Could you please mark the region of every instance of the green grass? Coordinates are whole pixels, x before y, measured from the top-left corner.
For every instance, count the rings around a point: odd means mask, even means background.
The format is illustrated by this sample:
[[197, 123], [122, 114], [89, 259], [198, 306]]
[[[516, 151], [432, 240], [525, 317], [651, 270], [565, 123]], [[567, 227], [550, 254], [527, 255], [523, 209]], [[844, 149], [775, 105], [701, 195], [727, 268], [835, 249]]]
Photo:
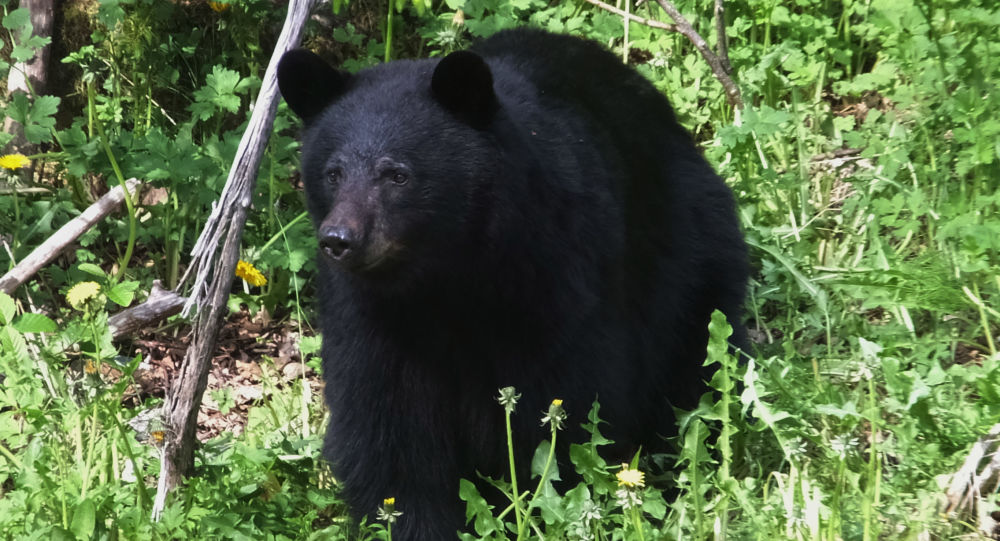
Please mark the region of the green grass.
[[[664, 91], [736, 195], [755, 270], [746, 307], [756, 349], [739, 363], [725, 351], [725, 326], [713, 323], [709, 360], [718, 366], [713, 395], [682, 419], [675, 453], [628, 465], [646, 472], [646, 484], [621, 493], [617, 466], [603, 463], [597, 408], [589, 420], [591, 442], [572, 442], [572, 465], [586, 482], [560, 493], [537, 478], [516, 490], [496, 480], [518, 502], [506, 510], [489, 508], [470, 482], [461, 488], [477, 538], [626, 539], [843, 540], [975, 538], [975, 516], [941, 516], [943, 487], [975, 440], [1000, 420], [1000, 356], [996, 355], [1000, 285], [1000, 51], [1000, 10], [989, 0], [798, 1], [729, 3], [727, 13], [730, 58], [747, 106], [735, 111], [697, 51], [682, 36], [632, 23], [627, 37], [640, 71]], [[224, 434], [203, 445], [196, 458], [196, 475], [171, 499], [160, 523], [149, 519], [158, 468], [157, 420], [142, 428], [135, 416], [160, 404], [155, 398], [136, 404], [132, 376], [141, 361], [127, 343], [112, 342], [105, 320], [160, 278], [174, 284], [206, 212], [224, 181], [282, 13], [268, 1], [240, 0], [221, 13], [204, 6], [138, 0], [130, 3], [102, 2], [94, 13], [66, 14], [86, 32], [59, 37], [69, 52], [62, 69], [89, 92], [11, 98], [0, 109], [19, 122], [42, 153], [32, 157], [43, 173], [0, 170], [5, 187], [45, 187], [48, 191], [0, 196], [1, 266], [6, 270], [91, 201], [90, 186], [105, 188], [133, 175], [155, 184], [158, 196], [86, 233], [73, 252], [0, 303], [0, 537], [13, 539], [336, 538], [346, 536], [347, 522], [330, 474], [318, 460], [324, 412], [307, 380], [266, 377], [241, 435]], [[297, 167], [294, 121], [283, 107], [263, 165], [243, 254], [267, 275], [268, 284], [234, 293], [230, 305], [265, 312], [300, 332], [304, 361], [317, 368], [317, 341], [309, 330], [313, 238], [292, 180]], [[594, 38], [622, 52], [623, 20], [583, 2], [451, 0], [396, 7], [391, 57], [440, 54], [507, 26], [529, 24]], [[331, 31], [315, 25], [306, 34], [310, 46], [337, 50], [353, 70], [386, 57], [386, 4], [337, 3], [348, 23]], [[15, 60], [41, 45], [26, 29], [26, 12], [2, 1], [5, 39]], [[711, 1], [677, 2], [711, 46], [715, 42]], [[95, 297], [70, 304], [70, 286], [90, 280], [101, 287]], [[667, 20], [654, 1], [631, 9], [639, 16]], [[388, 510], [365, 534], [388, 539]], [[547, 442], [537, 454], [536, 472], [545, 472]], [[0, 154], [8, 153], [9, 134], [0, 134]], [[160, 332], [166, 337], [181, 325], [173, 321]], [[452, 23], [460, 5], [465, 24]]]

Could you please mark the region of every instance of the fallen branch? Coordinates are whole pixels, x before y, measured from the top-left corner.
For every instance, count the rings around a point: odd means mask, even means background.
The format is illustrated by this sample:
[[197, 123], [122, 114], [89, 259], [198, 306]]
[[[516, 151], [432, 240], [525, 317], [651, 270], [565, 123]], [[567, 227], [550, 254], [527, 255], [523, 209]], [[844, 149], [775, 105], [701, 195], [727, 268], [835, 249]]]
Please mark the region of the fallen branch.
[[997, 489], [1000, 478], [1000, 423], [993, 426], [986, 435], [982, 437], [972, 446], [964, 463], [954, 475], [946, 493], [947, 503], [943, 512], [949, 515], [956, 513], [979, 517], [978, 526], [983, 533], [993, 536], [998, 523], [988, 513], [980, 512], [979, 507], [987, 503], [986, 499]]
[[13, 187], [0, 184], [0, 195], [19, 195], [42, 194], [51, 194], [52, 190], [46, 188], [34, 187]]
[[[121, 204], [125, 196], [121, 186], [116, 186], [80, 214], [62, 226], [24, 259], [0, 279], [0, 291], [10, 294], [37, 272], [52, 261], [72, 243]], [[126, 182], [129, 191], [133, 193], [140, 182], [133, 178]]]
[[184, 303], [187, 299], [172, 291], [163, 288], [160, 280], [154, 280], [153, 286], [147, 299], [144, 303], [117, 313], [108, 318], [108, 325], [114, 338], [133, 334], [140, 329], [151, 326], [167, 318], [180, 312]]

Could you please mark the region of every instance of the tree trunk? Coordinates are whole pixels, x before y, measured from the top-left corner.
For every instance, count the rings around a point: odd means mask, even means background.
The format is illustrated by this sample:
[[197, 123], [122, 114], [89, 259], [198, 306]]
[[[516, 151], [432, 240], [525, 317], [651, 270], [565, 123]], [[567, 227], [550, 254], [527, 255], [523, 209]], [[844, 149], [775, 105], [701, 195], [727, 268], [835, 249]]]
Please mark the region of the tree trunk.
[[[44, 95], [47, 91], [48, 81], [48, 71], [51, 43], [38, 50], [33, 58], [25, 63], [16, 63], [8, 73], [7, 86], [7, 91], [9, 95], [20, 92], [34, 96]], [[20, 6], [29, 10], [34, 35], [51, 38], [54, 18], [54, 0], [21, 0]], [[15, 149], [24, 154], [34, 154], [38, 152], [34, 145], [29, 145], [24, 138], [22, 127], [9, 117], [4, 119], [4, 131], [15, 136], [11, 144]]]

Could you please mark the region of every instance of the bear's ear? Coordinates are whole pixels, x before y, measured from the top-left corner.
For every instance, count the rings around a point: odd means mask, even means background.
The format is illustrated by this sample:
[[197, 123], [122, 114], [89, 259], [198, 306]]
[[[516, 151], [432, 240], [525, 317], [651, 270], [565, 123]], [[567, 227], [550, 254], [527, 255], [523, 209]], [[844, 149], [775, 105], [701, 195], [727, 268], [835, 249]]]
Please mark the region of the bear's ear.
[[489, 68], [484, 60], [476, 54], [468, 51], [460, 51], [449, 54], [440, 61], [434, 71], [431, 83], [433, 95], [444, 107], [476, 127], [484, 127], [492, 118], [499, 106], [493, 87], [493, 78]]
[[295, 49], [285, 53], [279, 62], [277, 71], [279, 90], [291, 109], [300, 117], [307, 122], [323, 111], [330, 102], [344, 91], [350, 78], [349, 74], [336, 70], [315, 54], [304, 49]]

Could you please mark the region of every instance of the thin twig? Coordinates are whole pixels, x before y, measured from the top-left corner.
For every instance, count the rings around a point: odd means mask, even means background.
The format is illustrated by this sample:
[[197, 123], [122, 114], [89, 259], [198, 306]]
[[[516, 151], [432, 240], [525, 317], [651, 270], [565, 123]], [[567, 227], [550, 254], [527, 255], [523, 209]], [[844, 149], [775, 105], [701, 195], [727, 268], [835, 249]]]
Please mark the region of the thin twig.
[[666, 23], [652, 19], [644, 18], [622, 10], [612, 5], [596, 0], [586, 0], [587, 2], [610, 12], [629, 19], [631, 21], [651, 27], [671, 31], [678, 31], [677, 25]]

